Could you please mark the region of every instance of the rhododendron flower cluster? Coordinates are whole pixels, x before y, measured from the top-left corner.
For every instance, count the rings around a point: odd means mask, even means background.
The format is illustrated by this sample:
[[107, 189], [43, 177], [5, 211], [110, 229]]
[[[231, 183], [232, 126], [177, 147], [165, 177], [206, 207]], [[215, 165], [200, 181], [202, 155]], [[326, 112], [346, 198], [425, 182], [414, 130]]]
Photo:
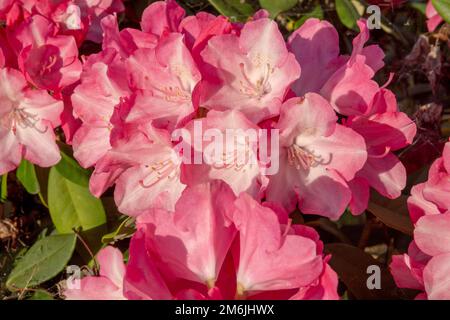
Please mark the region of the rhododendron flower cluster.
[[215, 181], [186, 188], [178, 201], [174, 213], [154, 208], [137, 219], [138, 230], [131, 239], [128, 263], [125, 267], [120, 251], [109, 246], [99, 252], [100, 275], [82, 278], [79, 289], [68, 289], [64, 291], [65, 297], [72, 299], [337, 299], [337, 275], [327, 264], [328, 257], [322, 255], [323, 245], [314, 229], [304, 226], [290, 224], [287, 213], [278, 206], [267, 203], [261, 205], [245, 192], [236, 198], [232, 190], [223, 182]]
[[450, 141], [444, 147], [443, 156], [434, 162], [429, 171], [428, 181], [412, 187], [411, 196], [408, 200], [408, 206], [411, 219], [415, 225], [414, 234], [414, 239], [409, 246], [407, 254], [394, 256], [390, 268], [398, 287], [416, 289], [422, 291], [415, 299], [434, 299], [446, 300], [450, 299], [450, 200]]
[[[404, 114], [399, 112], [393, 94], [372, 80], [373, 74], [383, 66], [383, 53], [378, 46], [364, 46], [369, 36], [364, 21], [358, 22], [362, 32], [354, 40], [354, 50], [350, 57], [340, 56], [337, 32], [329, 23], [311, 19], [295, 32], [286, 44], [275, 22], [268, 19], [264, 11], [258, 12], [252, 20], [242, 25], [206, 13], [192, 17], [184, 17], [184, 11], [172, 1], [154, 3], [143, 12], [142, 31], [126, 29], [119, 32], [115, 18], [110, 16], [101, 20], [104, 31], [103, 51], [88, 58], [84, 63], [80, 86], [75, 87], [72, 99], [74, 114], [83, 123], [73, 138], [74, 156], [85, 167], [96, 167], [90, 183], [92, 193], [99, 196], [109, 187], [116, 184], [115, 197], [120, 210], [126, 214], [136, 216], [157, 205], [171, 211], [185, 186], [213, 179], [220, 179], [230, 184], [235, 193], [248, 192], [258, 201], [264, 198], [280, 204], [290, 212], [298, 205], [302, 212], [321, 215], [337, 219], [349, 204], [356, 215], [366, 209], [370, 186], [391, 198], [398, 197], [406, 182], [405, 168], [392, 152], [410, 144], [415, 133], [415, 124]], [[236, 148], [226, 154], [227, 163], [221, 165], [214, 161], [205, 167], [181, 163], [180, 158], [186, 158], [186, 148], [179, 148], [180, 141], [172, 138], [179, 128], [192, 130], [193, 122], [203, 120], [203, 127], [226, 131], [231, 128], [244, 130], [261, 128], [280, 131], [279, 170], [271, 175], [264, 175], [265, 165], [236, 166], [234, 154], [245, 153], [245, 148]], [[384, 130], [383, 139], [378, 138], [378, 129]], [[323, 52], [318, 60], [314, 54], [319, 50]], [[340, 121], [335, 112], [345, 116]], [[194, 146], [194, 152], [204, 152]]]
[[[131, 239], [127, 264], [118, 248], [107, 246], [97, 253], [100, 274], [84, 277], [79, 288], [66, 287], [62, 292], [67, 299], [339, 299], [337, 274], [331, 268], [318, 234], [313, 228], [292, 222], [292, 212], [338, 220], [347, 209], [355, 216], [367, 210], [372, 189], [390, 200], [400, 197], [407, 181], [406, 169], [398, 157], [398, 151], [412, 144], [417, 130], [415, 122], [399, 109], [394, 93], [387, 88], [393, 75], [381, 87], [373, 78], [384, 65], [384, 52], [378, 45], [368, 45], [369, 31], [365, 19], [357, 20], [359, 31], [352, 41], [350, 55], [341, 54], [338, 32], [331, 23], [314, 18], [308, 19], [286, 39], [267, 11], [259, 10], [243, 24], [205, 12], [190, 16], [173, 0], [152, 2], [143, 12], [139, 29], [119, 27], [118, 13], [125, 11], [121, 0], [66, 0], [50, 1], [0, 0], [0, 18], [7, 26], [0, 29], [0, 175], [16, 170], [24, 159], [41, 167], [55, 166], [61, 158], [58, 142], [62, 141], [73, 148], [73, 156], [80, 166], [90, 170], [89, 191], [97, 198], [112, 191], [119, 212], [135, 222], [136, 230]], [[398, 285], [423, 290], [429, 298], [450, 298], [440, 281], [446, 279], [450, 264], [448, 238], [450, 147], [448, 142], [442, 158], [433, 165], [428, 182], [414, 187], [409, 202], [411, 217], [416, 225], [415, 238], [408, 255], [394, 258], [392, 266]], [[99, 50], [89, 55], [79, 54], [86, 41], [95, 42]], [[434, 29], [439, 22], [428, 7], [429, 28]]]

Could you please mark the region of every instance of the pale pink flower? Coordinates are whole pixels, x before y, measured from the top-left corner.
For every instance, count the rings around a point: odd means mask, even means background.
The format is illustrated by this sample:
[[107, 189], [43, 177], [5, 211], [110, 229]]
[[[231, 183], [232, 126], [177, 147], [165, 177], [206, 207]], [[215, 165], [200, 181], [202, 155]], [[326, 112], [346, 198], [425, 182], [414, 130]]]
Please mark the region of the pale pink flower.
[[73, 140], [74, 156], [82, 166], [86, 168], [92, 166], [111, 148], [110, 139], [110, 133], [112, 126], [110, 119], [114, 112], [115, 106], [119, 104], [121, 99], [130, 95], [130, 90], [128, 85], [126, 68], [118, 53], [113, 49], [107, 49], [100, 53], [89, 56], [84, 64], [81, 76], [81, 82], [75, 89], [71, 98], [73, 106], [74, 115], [82, 121], [82, 125], [74, 135]]
[[91, 192], [98, 197], [109, 187], [116, 183], [114, 198], [119, 210], [123, 213], [132, 216], [137, 216], [154, 207], [163, 208], [172, 211], [185, 186], [180, 180], [181, 168], [180, 154], [175, 150], [168, 132], [162, 129], [157, 129], [148, 124], [144, 126], [128, 128], [124, 129], [124, 136], [120, 138], [114, 136], [112, 147], [100, 160], [96, 165], [95, 170], [91, 178], [90, 185]]
[[210, 39], [206, 47], [201, 54], [206, 65], [203, 74], [204, 78], [201, 89], [201, 105], [207, 108], [221, 111], [231, 109], [240, 111], [255, 123], [279, 114], [279, 108], [290, 86], [300, 75], [300, 69], [293, 55], [287, 51], [285, 42], [275, 22], [266, 18], [247, 22], [242, 29], [239, 36], [235, 34], [228, 34], [215, 36]]
[[335, 219], [339, 218], [351, 200], [351, 192], [347, 182], [352, 180], [357, 172], [364, 166], [367, 158], [366, 146], [362, 137], [351, 129], [337, 123], [337, 116], [328, 102], [318, 94], [309, 93], [301, 98], [291, 98], [284, 103], [281, 109], [281, 114], [276, 128], [280, 129], [280, 168], [278, 174], [269, 177], [270, 181], [266, 191], [266, 197], [268, 201], [280, 202], [288, 211], [294, 210], [298, 201], [298, 207], [303, 213], [323, 215]]
[[223, 180], [231, 187], [236, 195], [246, 192], [256, 198], [260, 198], [263, 190], [269, 181], [264, 174], [265, 165], [261, 164], [258, 158], [259, 127], [250, 122], [241, 112], [233, 110], [223, 112], [210, 110], [205, 118], [193, 120], [184, 128], [189, 133], [188, 142], [202, 163], [186, 166], [185, 180], [188, 185], [213, 180]]
[[44, 90], [31, 89], [21, 73], [15, 69], [3, 68], [0, 73], [0, 174], [3, 174], [14, 169], [19, 166], [20, 162], [24, 158], [35, 164], [44, 167], [48, 167], [54, 165], [59, 162], [60, 158], [59, 149], [55, 142], [54, 128], [60, 124], [60, 116], [63, 109], [63, 103], [56, 100]]
[[130, 78], [130, 84], [134, 90], [138, 90], [135, 95], [134, 102], [127, 117], [126, 122], [141, 123], [153, 121], [156, 126], [172, 129], [188, 121], [192, 117], [198, 106], [198, 100], [195, 88], [201, 79], [201, 75], [188, 49], [184, 43], [182, 34], [172, 33], [161, 38], [154, 49], [138, 49], [128, 58], [126, 63]]

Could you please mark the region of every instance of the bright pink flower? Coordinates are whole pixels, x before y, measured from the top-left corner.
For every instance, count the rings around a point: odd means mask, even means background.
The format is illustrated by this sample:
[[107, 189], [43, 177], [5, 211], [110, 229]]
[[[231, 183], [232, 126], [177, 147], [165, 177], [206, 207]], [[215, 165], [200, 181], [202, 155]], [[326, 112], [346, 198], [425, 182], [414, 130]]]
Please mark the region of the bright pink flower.
[[98, 252], [96, 259], [100, 268], [100, 272], [99, 276], [88, 276], [81, 279], [79, 283], [66, 281], [66, 286], [70, 285], [75, 287], [68, 287], [63, 290], [63, 294], [67, 300], [121, 300], [125, 299], [123, 292], [123, 281], [125, 274], [125, 266], [122, 254], [118, 249], [108, 246]]
[[171, 130], [190, 119], [196, 110], [198, 103], [195, 91], [197, 85], [201, 78], [200, 73], [188, 49], [183, 41], [183, 36], [177, 32], [162, 37], [154, 49], [137, 49], [127, 60], [127, 68], [130, 75], [130, 82], [132, 87], [137, 90], [133, 105], [127, 117], [126, 122], [143, 123], [154, 121], [155, 126], [167, 128]]
[[122, 58], [127, 58], [138, 49], [149, 48], [155, 48], [158, 42], [158, 38], [152, 34], [146, 33], [136, 29], [130, 28], [126, 28], [119, 31], [118, 21], [116, 15], [108, 15], [101, 20], [101, 25], [103, 32], [102, 50], [105, 50], [113, 48], [117, 51]]
[[55, 142], [55, 135], [53, 129], [59, 125], [60, 121], [60, 115], [63, 109], [63, 103], [56, 100], [45, 91], [29, 88], [27, 82], [19, 71], [3, 67], [0, 71], [0, 175], [17, 168], [23, 158], [24, 158], [35, 164], [44, 167], [48, 167], [58, 163], [60, 159], [60, 155], [58, 147]]
[[443, 22], [443, 19], [438, 13], [434, 7], [431, 0], [429, 0], [427, 4], [426, 9], [427, 25], [428, 31], [432, 32], [433, 31], [437, 28], [437, 26]]
[[78, 58], [78, 49], [73, 36], [56, 35], [57, 30], [54, 24], [42, 16], [34, 15], [18, 26], [9, 36], [10, 42], [18, 54], [18, 64], [28, 81], [37, 87], [43, 89], [58, 91], [63, 88], [76, 82], [80, 76], [82, 65]]
[[391, 266], [391, 271], [398, 286], [406, 288], [418, 289], [425, 292], [421, 296], [429, 299], [450, 300], [450, 171], [450, 141], [445, 146], [442, 158], [435, 161], [430, 169], [429, 178], [427, 182], [415, 186], [411, 191], [412, 195], [408, 200], [408, 205], [411, 217], [415, 225], [414, 239], [407, 256], [394, 256]]
[[337, 112], [346, 115], [359, 115], [365, 113], [375, 95], [379, 90], [377, 83], [372, 80], [374, 73], [382, 67], [384, 54], [378, 46], [364, 46], [369, 37], [369, 32], [364, 20], [357, 21], [361, 32], [353, 41], [353, 51], [351, 57], [339, 55], [339, 39], [336, 29], [328, 22], [312, 18], [307, 21], [289, 37], [289, 48], [294, 54], [302, 70], [300, 77], [291, 87], [299, 97], [308, 92], [320, 93], [330, 102]]
[[268, 181], [264, 173], [264, 166], [259, 162], [257, 153], [259, 137], [259, 128], [248, 120], [243, 114], [238, 111], [232, 110], [223, 112], [210, 110], [205, 118], [193, 120], [184, 128], [190, 137], [186, 140], [201, 159], [202, 164], [196, 164], [186, 167], [185, 181], [189, 185], [214, 180], [223, 180], [231, 187], [236, 195], [246, 192], [257, 198], [261, 198], [261, 194]]
[[111, 148], [110, 141], [110, 133], [112, 126], [110, 119], [114, 112], [115, 105], [118, 105], [123, 97], [127, 97], [130, 93], [127, 78], [127, 71], [125, 66], [118, 53], [113, 49], [109, 49], [97, 54], [91, 55], [84, 64], [81, 76], [81, 84], [76, 87], [72, 96], [72, 102], [75, 116], [83, 121], [81, 128], [76, 133], [73, 139], [74, 156], [84, 168], [92, 166]]
[[393, 152], [399, 150], [412, 143], [417, 130], [414, 122], [406, 114], [399, 112], [394, 94], [390, 91], [385, 89], [381, 89], [374, 98], [369, 108], [369, 114], [364, 116], [351, 117], [346, 121], [346, 125], [364, 137], [367, 146], [368, 158], [366, 163], [362, 169], [356, 174], [356, 178], [349, 183], [353, 193], [352, 200], [350, 204], [350, 208], [353, 214], [360, 214], [367, 208], [369, 197], [369, 191], [370, 187], [374, 188], [381, 194], [391, 199], [399, 197], [406, 184], [406, 170], [404, 166]]
[[135, 216], [139, 215], [153, 207], [173, 210], [177, 201], [186, 186], [180, 182], [181, 166], [180, 156], [173, 147], [170, 135], [166, 130], [156, 129], [147, 124], [131, 131], [125, 130], [125, 137], [119, 138], [115, 137], [112, 148], [100, 159], [91, 178], [90, 185], [91, 192], [96, 196], [100, 196], [106, 189], [115, 183], [115, 201], [120, 211], [128, 215]]
[[81, 11], [81, 15], [82, 19], [87, 19], [89, 22], [89, 28], [86, 35], [86, 39], [94, 42], [101, 43], [102, 41], [102, 35], [101, 20], [106, 16], [112, 14], [121, 12], [125, 10], [125, 8], [123, 4], [123, 0], [74, 0], [74, 4], [78, 6]]
[[233, 34], [220, 35], [212, 37], [201, 54], [208, 68], [204, 71], [204, 79], [201, 89], [201, 105], [207, 108], [221, 111], [229, 109], [239, 110], [255, 123], [279, 114], [279, 109], [289, 87], [300, 75], [300, 70], [293, 55], [287, 51], [286, 45], [276, 23], [270, 19], [264, 18], [246, 23], [241, 31], [240, 36]]
[[[291, 226], [286, 213], [268, 205], [264, 207], [244, 193], [237, 199], [231, 189], [224, 182], [214, 181], [212, 183], [202, 184], [187, 188], [176, 205], [175, 212], [169, 212], [154, 208], [137, 219], [138, 230], [131, 240], [129, 254], [129, 260], [123, 281], [124, 295], [129, 299], [320, 299], [337, 299], [337, 277], [327, 264], [328, 258], [322, 255], [323, 245], [317, 233], [309, 227], [298, 225]], [[79, 298], [97, 298], [90, 292], [83, 291]]]
[[352, 180], [357, 172], [362, 168], [367, 158], [366, 146], [362, 137], [351, 129], [336, 123], [337, 117], [329, 103], [316, 93], [307, 93], [304, 98], [291, 98], [282, 105], [279, 123], [275, 127], [280, 129], [280, 168], [278, 174], [269, 177], [270, 181], [266, 191], [267, 200], [278, 202], [284, 206], [288, 211], [294, 210], [297, 202], [301, 211], [308, 214], [317, 214], [336, 219], [343, 213], [351, 198], [351, 192], [347, 182]]
[[167, 0], [165, 1], [157, 1], [148, 6], [144, 11], [142, 15], [141, 24], [142, 31], [153, 34], [158, 36], [162, 36], [164, 34], [172, 32], [177, 32], [180, 24], [185, 15], [185, 12], [183, 8], [179, 6], [175, 0]]

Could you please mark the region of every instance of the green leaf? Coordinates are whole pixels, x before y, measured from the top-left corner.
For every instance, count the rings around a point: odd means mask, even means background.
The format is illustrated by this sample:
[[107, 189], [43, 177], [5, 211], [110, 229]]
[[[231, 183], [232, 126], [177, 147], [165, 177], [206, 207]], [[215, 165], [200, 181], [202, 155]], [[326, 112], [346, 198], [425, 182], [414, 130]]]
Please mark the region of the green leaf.
[[240, 21], [244, 21], [250, 16], [252, 16], [255, 11], [253, 7], [249, 4], [244, 1], [238, 0], [208, 0], [211, 5], [221, 14], [228, 17], [232, 18], [234, 20]]
[[76, 238], [76, 234], [66, 234], [62, 235], [55, 235], [47, 237], [37, 241], [18, 262], [10, 274], [6, 282], [6, 286], [10, 290], [22, 289], [36, 286], [55, 277], [58, 273], [62, 271], [70, 259], [75, 248]]
[[279, 14], [292, 8], [298, 3], [298, 0], [275, 0], [277, 1], [269, 0], [259, 0], [259, 2], [262, 8], [267, 10], [270, 14], [271, 17], [274, 18]]
[[360, 16], [355, 7], [350, 0], [336, 0], [335, 2], [336, 6], [336, 10], [339, 18], [343, 25], [350, 29], [357, 29], [357, 25], [356, 23]]
[[450, 23], [450, 0], [432, 0], [432, 2], [433, 6], [442, 18], [448, 23]]
[[18, 179], [22, 184], [28, 193], [33, 194], [38, 194], [40, 191], [40, 187], [38, 179], [36, 173], [35, 166], [27, 160], [23, 159], [20, 165], [17, 170], [16, 175]]
[[322, 8], [320, 4], [317, 4], [312, 11], [303, 15], [300, 19], [295, 22], [294, 27], [295, 30], [302, 26], [307, 19], [312, 18], [316, 18], [322, 20], [323, 18], [324, 17]]
[[[89, 191], [88, 185], [80, 185], [67, 178], [55, 166], [50, 170], [48, 188], [48, 202], [50, 214], [53, 222], [59, 233], [69, 233], [73, 232], [73, 228], [77, 228], [81, 227], [85, 231], [99, 226], [106, 223], [106, 216], [104, 208], [100, 199], [95, 198]], [[74, 171], [73, 175], [78, 174]], [[71, 173], [67, 171], [66, 175]]]
[[28, 300], [54, 300], [54, 299], [53, 295], [48, 292], [44, 290], [36, 290], [34, 293]]
[[5, 202], [7, 199], [8, 194], [7, 187], [7, 178], [8, 174], [7, 173], [1, 176], [0, 198], [1, 203], [2, 202]]
[[131, 236], [136, 231], [133, 227], [134, 219], [127, 217], [127, 218], [123, 220], [117, 228], [117, 229], [110, 233], [104, 235], [101, 240], [103, 244], [106, 244], [113, 243], [116, 241], [124, 239]]
[[59, 163], [55, 167], [58, 172], [64, 177], [74, 183], [83, 186], [89, 186], [89, 180], [90, 172], [82, 167], [73, 159], [61, 151], [61, 159]]

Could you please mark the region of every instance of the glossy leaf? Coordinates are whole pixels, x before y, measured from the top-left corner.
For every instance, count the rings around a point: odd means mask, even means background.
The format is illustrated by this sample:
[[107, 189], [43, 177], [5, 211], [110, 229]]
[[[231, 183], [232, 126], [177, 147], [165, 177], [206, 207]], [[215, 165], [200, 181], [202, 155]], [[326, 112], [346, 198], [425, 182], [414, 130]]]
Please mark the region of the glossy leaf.
[[379, 205], [372, 202], [370, 202], [368, 206], [368, 211], [374, 215], [386, 225], [389, 227], [402, 232], [409, 235], [413, 235], [414, 228], [412, 223], [408, 215], [403, 214], [396, 210], [391, 210], [388, 208]]
[[83, 168], [73, 159], [65, 153], [61, 151], [61, 160], [55, 167], [58, 172], [67, 179], [74, 183], [78, 184], [82, 186], [88, 186], [89, 182], [89, 177], [90, 175], [89, 171]]
[[350, 29], [356, 29], [357, 25], [356, 23], [360, 16], [355, 7], [350, 0], [336, 0], [335, 2], [337, 14], [339, 18], [343, 25]]
[[76, 238], [76, 234], [62, 234], [46, 237], [37, 241], [18, 262], [10, 274], [6, 282], [7, 289], [14, 290], [33, 287], [53, 278], [64, 269], [72, 255], [75, 248]]
[[18, 179], [22, 184], [28, 193], [33, 194], [38, 194], [40, 191], [40, 185], [36, 174], [35, 165], [24, 159], [23, 159], [21, 163], [16, 172], [16, 175]]
[[244, 1], [238, 0], [208, 0], [211, 5], [221, 14], [228, 17], [232, 18], [234, 20], [241, 21], [245, 21], [249, 16], [253, 15], [254, 11], [253, 7], [249, 4]]
[[[399, 299], [402, 295], [401, 291], [397, 289], [389, 270], [382, 265], [376, 260], [358, 248], [347, 244], [336, 243], [325, 245], [325, 251], [332, 255], [331, 259], [329, 263], [333, 270], [338, 274], [339, 278], [347, 287], [350, 292], [358, 299]], [[368, 267], [373, 265], [380, 267], [380, 275], [381, 289], [369, 289], [367, 285], [367, 280], [371, 274], [367, 273]]]
[[265, 9], [269, 12], [271, 17], [274, 18], [279, 14], [292, 8], [298, 3], [298, 0], [279, 0], [275, 1], [271, 0], [259, 0], [261, 7]]
[[106, 215], [101, 200], [96, 198], [91, 194], [87, 185], [80, 185], [65, 177], [68, 175], [77, 175], [77, 170], [72, 173], [66, 170], [66, 175], [62, 175], [60, 170], [55, 167], [50, 170], [48, 189], [48, 202], [50, 214], [53, 222], [57, 230], [61, 233], [68, 233], [73, 232], [73, 228], [77, 228], [81, 227], [85, 231], [99, 226], [106, 223]]

